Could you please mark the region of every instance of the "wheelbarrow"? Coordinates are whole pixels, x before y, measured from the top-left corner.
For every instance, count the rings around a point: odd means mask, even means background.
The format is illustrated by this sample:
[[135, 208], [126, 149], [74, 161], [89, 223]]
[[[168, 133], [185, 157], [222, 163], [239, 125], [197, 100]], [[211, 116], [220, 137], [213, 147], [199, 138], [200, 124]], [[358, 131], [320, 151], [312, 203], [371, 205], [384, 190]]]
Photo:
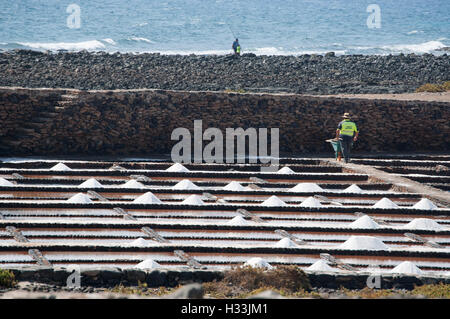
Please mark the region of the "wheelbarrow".
[[337, 161], [341, 161], [342, 155], [342, 151], [341, 146], [340, 139], [329, 139], [325, 141], [328, 142], [332, 145], [332, 146], [335, 152], [335, 158]]

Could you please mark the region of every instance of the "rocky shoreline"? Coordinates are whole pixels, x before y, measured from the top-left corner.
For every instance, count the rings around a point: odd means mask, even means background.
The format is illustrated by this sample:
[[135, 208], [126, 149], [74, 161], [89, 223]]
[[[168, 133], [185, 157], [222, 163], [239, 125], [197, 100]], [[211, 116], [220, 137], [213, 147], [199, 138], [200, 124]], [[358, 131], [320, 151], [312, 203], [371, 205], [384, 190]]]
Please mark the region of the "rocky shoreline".
[[323, 55], [279, 56], [257, 56], [253, 54], [245, 54], [239, 57], [231, 55], [221, 56], [172, 55], [119, 53], [91, 52], [63, 52], [57, 53], [22, 50], [0, 52], [0, 86], [9, 86], [59, 88], [73, 88], [85, 90], [138, 89], [147, 88], [171, 90], [210, 91], [220, 91], [227, 90], [245, 92], [281, 92], [305, 94], [366, 94], [414, 92], [416, 88], [425, 83], [440, 83], [450, 80], [450, 56], [446, 54], [438, 56], [429, 54], [419, 55], [414, 54], [381, 56], [373, 55], [351, 55], [335, 56], [333, 52]]

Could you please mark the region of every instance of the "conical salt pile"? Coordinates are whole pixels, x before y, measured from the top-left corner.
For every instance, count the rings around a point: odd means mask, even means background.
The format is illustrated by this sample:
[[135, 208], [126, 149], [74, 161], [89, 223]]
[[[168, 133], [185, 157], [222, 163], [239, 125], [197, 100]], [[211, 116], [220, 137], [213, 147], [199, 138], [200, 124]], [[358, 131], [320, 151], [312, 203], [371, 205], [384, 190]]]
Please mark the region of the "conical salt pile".
[[94, 178], [90, 178], [78, 186], [80, 188], [103, 188], [103, 185], [100, 183]]
[[144, 238], [140, 237], [139, 238], [135, 240], [128, 244], [131, 246], [137, 246], [144, 247], [149, 246], [149, 244]]
[[121, 188], [131, 188], [140, 189], [145, 188], [147, 187], [143, 184], [133, 179], [131, 180], [130, 180], [125, 183], [120, 185]]
[[278, 174], [295, 174], [295, 172], [293, 170], [286, 166], [287, 167], [284, 167], [277, 171]]
[[172, 189], [185, 190], [194, 190], [201, 189], [201, 188], [193, 183], [189, 180], [188, 179], [184, 179], [172, 187]]
[[158, 198], [151, 192], [147, 192], [133, 200], [134, 203], [145, 204], [162, 204], [162, 201]]
[[272, 269], [273, 267], [267, 261], [260, 257], [253, 257], [246, 262], [245, 261], [244, 266], [249, 266], [255, 268], [263, 268]]
[[318, 192], [322, 192], [324, 191], [321, 187], [314, 183], [299, 183], [294, 187], [290, 189], [289, 190], [289, 191], [294, 192], [314, 192], [312, 193]]
[[191, 195], [181, 202], [182, 204], [195, 205], [205, 205], [205, 203], [201, 200], [200, 196], [193, 194], [195, 195]]
[[432, 219], [424, 218], [416, 218], [407, 224], [402, 227], [404, 228], [418, 230], [432, 230], [437, 231], [445, 229], [445, 227], [441, 225]]
[[241, 216], [235, 216], [235, 217], [228, 221], [227, 224], [232, 225], [247, 225], [250, 223]]
[[50, 168], [50, 170], [55, 171], [69, 171], [73, 170], [64, 164], [60, 162], [60, 163], [57, 164]]
[[81, 204], [86, 203], [92, 203], [92, 200], [86, 194], [80, 193], [76, 193], [78, 194], [74, 195], [68, 199], [67, 198], [67, 202], [72, 203], [77, 203]]
[[14, 184], [4, 178], [0, 177], [0, 186], [15, 186]]
[[420, 269], [413, 263], [409, 261], [404, 261], [398, 265], [389, 272], [393, 273], [404, 274], [409, 274], [418, 275], [423, 274], [423, 271]]
[[282, 206], [286, 206], [287, 204], [282, 200], [277, 197], [277, 196], [274, 195], [272, 196], [264, 201], [264, 202], [260, 204], [263, 206], [273, 207]]
[[189, 172], [189, 169], [188, 169], [181, 164], [180, 163], [176, 163], [174, 164], [165, 170], [169, 172]]
[[150, 259], [146, 259], [135, 266], [135, 268], [142, 269], [142, 270], [149, 269], [157, 268], [161, 268], [161, 265], [154, 261], [155, 260]]
[[318, 200], [313, 197], [309, 197], [303, 201], [299, 206], [302, 207], [320, 207], [323, 205]]
[[433, 202], [426, 198], [422, 198], [419, 202], [414, 205], [413, 204], [413, 208], [427, 210], [433, 210], [438, 208]]
[[346, 188], [343, 192], [350, 193], [362, 193], [363, 191], [362, 189], [355, 184], [352, 184], [352, 185]]
[[364, 229], [377, 229], [381, 227], [370, 217], [366, 215], [364, 215], [359, 218], [351, 223], [350, 223], [349, 227], [351, 228]]
[[351, 236], [349, 239], [339, 246], [339, 248], [343, 249], [356, 250], [390, 250], [390, 248], [382, 242], [379, 238], [370, 236]]
[[388, 209], [399, 208], [399, 206], [387, 198], [385, 197], [382, 198], [382, 199], [377, 202], [377, 203], [372, 206], [375, 208], [381, 208]]
[[238, 191], [242, 191], [247, 190], [238, 182], [234, 181], [230, 182], [230, 183], [223, 187], [223, 190]]
[[298, 245], [290, 239], [288, 238], [284, 238], [280, 240], [274, 245], [274, 247], [281, 248], [289, 248], [298, 247]]
[[320, 259], [306, 269], [307, 270], [311, 271], [328, 272], [337, 272], [340, 270], [330, 267], [324, 260]]

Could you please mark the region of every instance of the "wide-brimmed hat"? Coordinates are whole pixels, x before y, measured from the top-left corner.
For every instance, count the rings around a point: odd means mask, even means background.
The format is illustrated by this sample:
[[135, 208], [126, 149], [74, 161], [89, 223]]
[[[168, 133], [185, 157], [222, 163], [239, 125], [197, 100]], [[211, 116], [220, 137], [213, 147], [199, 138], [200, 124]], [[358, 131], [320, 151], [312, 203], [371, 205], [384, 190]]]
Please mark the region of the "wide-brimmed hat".
[[350, 113], [343, 113], [345, 114], [341, 117], [346, 118], [350, 118]]

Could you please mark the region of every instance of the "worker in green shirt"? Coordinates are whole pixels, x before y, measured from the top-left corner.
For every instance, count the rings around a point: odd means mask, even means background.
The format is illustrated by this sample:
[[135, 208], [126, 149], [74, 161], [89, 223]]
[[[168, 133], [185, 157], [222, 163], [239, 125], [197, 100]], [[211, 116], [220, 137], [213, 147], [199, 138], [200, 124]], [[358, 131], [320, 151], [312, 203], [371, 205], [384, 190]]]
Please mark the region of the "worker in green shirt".
[[350, 153], [353, 142], [357, 140], [359, 132], [355, 123], [351, 121], [349, 112], [343, 115], [343, 120], [339, 123], [338, 128], [336, 131], [336, 139], [339, 139], [341, 144], [341, 148], [345, 162], [347, 164], [350, 160]]

